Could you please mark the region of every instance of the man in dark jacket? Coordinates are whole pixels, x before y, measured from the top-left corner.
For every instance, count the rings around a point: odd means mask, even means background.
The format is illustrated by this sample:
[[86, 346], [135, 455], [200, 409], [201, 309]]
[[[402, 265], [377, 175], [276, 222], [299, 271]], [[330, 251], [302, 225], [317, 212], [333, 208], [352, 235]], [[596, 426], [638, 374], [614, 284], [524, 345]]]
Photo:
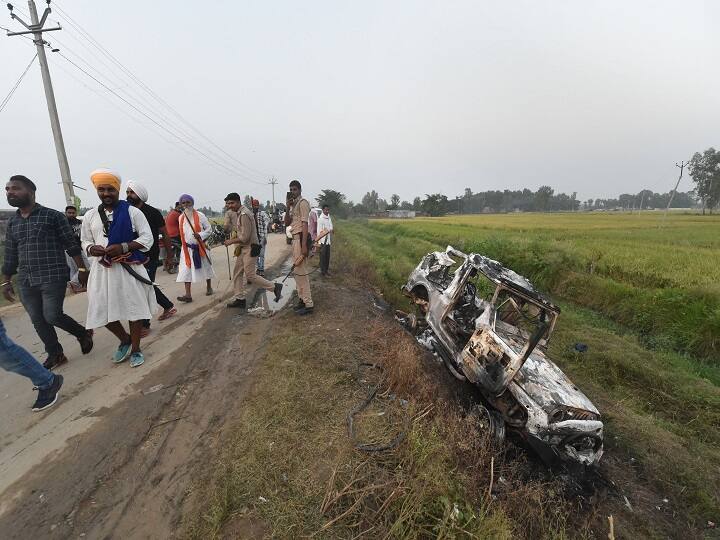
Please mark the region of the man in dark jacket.
[[6, 186], [7, 202], [18, 209], [15, 215], [9, 220], [5, 242], [5, 258], [2, 270], [3, 277], [1, 286], [6, 299], [12, 302], [15, 298], [11, 279], [17, 272], [17, 282], [21, 301], [45, 347], [48, 357], [43, 365], [49, 370], [67, 361], [54, 327], [60, 328], [76, 337], [80, 343], [83, 354], [89, 353], [93, 346], [92, 334], [81, 325], [62, 311], [69, 274], [65, 253], [71, 256], [78, 267], [80, 284], [84, 287], [87, 283], [88, 272], [81, 254], [81, 247], [64, 213], [41, 206], [35, 202], [36, 185], [25, 176], [18, 175], [10, 178]]

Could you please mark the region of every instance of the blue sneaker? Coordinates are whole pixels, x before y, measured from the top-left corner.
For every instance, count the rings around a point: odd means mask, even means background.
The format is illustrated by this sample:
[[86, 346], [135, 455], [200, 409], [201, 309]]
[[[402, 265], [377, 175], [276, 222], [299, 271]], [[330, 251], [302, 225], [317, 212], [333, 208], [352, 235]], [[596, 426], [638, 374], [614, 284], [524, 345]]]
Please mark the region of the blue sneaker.
[[143, 364], [144, 362], [144, 355], [140, 352], [136, 352], [131, 354], [130, 359], [130, 366], [133, 367], [137, 367]]
[[121, 344], [118, 348], [114, 354], [112, 359], [113, 363], [120, 363], [126, 360], [130, 353], [131, 344], [130, 343], [126, 344]]

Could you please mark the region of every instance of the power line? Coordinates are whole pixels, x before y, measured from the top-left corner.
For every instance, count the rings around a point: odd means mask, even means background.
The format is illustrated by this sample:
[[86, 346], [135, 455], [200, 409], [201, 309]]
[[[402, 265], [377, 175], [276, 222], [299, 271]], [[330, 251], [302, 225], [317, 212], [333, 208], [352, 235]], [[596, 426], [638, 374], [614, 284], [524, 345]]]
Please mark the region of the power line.
[[227, 152], [188, 121], [175, 109], [126, 67], [88, 32], [59, 5], [55, 2], [54, 4], [60, 14], [65, 18], [67, 23], [75, 28], [80, 34], [84, 38], [103, 53], [108, 58], [113, 62], [127, 75], [158, 102], [163, 105], [177, 117], [181, 121], [215, 148], [240, 166], [250, 171], [263, 176], [269, 176], [269, 175], [250, 166], [233, 156]]
[[[158, 127], [197, 153], [204, 157], [213, 164], [226, 170], [224, 172], [237, 176], [241, 176], [237, 172], [218, 162], [201, 150], [172, 131], [168, 129], [156, 120], [137, 107], [131, 102], [87, 71], [65, 55], [59, 52], [60, 56], [115, 96], [133, 109], [149, 120]], [[260, 185], [264, 185], [260, 182], [255, 182]]]
[[[234, 175], [246, 181], [260, 185], [265, 183], [255, 180], [243, 171], [237, 170], [233, 164], [215, 152], [204, 147], [202, 143], [199, 143], [193, 135], [184, 130], [171, 119], [159, 112], [140, 95], [130, 92], [128, 88], [124, 88], [125, 81], [114, 72], [115, 77], [108, 76], [84, 57], [67, 46], [58, 39], [54, 40], [79, 61], [85, 65], [85, 70], [94, 72], [95, 79], [105, 79], [107, 86], [111, 84], [118, 86], [114, 90], [118, 93], [124, 93], [127, 101], [131, 101], [137, 110], [142, 109], [141, 113], [145, 113], [145, 116], [155, 116], [162, 121], [165, 131], [173, 130], [177, 132], [187, 141], [192, 141], [197, 150], [201, 150], [225, 169], [232, 170]], [[96, 54], [89, 48], [81, 43], [82, 46], [97, 58]], [[113, 67], [109, 66], [101, 59], [104, 65], [113, 71]], [[77, 40], [72, 33], [67, 33]]]
[[3, 100], [0, 104], [0, 113], [4, 109], [21, 83], [27, 73], [37, 57], [37, 53], [36, 52], [17, 81], [8, 94]]

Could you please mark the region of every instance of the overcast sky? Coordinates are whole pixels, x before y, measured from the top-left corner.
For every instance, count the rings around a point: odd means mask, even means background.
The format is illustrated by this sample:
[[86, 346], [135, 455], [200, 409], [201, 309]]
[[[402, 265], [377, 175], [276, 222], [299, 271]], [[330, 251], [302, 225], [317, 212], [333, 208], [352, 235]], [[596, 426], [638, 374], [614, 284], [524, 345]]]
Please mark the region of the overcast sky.
[[[197, 202], [219, 207], [229, 190], [270, 200], [268, 174], [278, 178], [277, 199], [283, 199], [289, 179], [301, 179], [307, 195], [314, 196], [323, 188], [338, 189], [357, 202], [371, 188], [387, 199], [396, 192], [404, 199], [437, 191], [452, 197], [469, 187], [474, 191], [547, 186], [587, 199], [648, 189], [667, 192], [678, 177], [674, 163], [720, 142], [719, 1], [519, 1], [514, 2], [390, 0], [172, 2], [64, 0], [58, 4], [141, 80], [221, 148], [251, 168], [232, 162], [237, 175], [213, 165], [123, 103], [56, 54], [48, 53], [74, 183], [90, 188], [88, 172], [103, 165], [147, 184], [151, 204], [165, 208], [184, 192], [194, 194]], [[25, 174], [37, 182], [40, 202], [60, 208], [64, 201], [39, 69], [35, 63], [0, 118], [0, 175]], [[45, 35], [54, 46], [131, 101], [143, 92], [55, 12], [49, 20], [62, 22], [64, 30]], [[4, 98], [34, 54], [31, 41], [2, 34], [0, 40], [0, 99]], [[145, 94], [138, 106], [150, 105], [150, 116], [171, 130], [173, 115]], [[220, 152], [195, 132], [187, 141], [210, 152]], [[78, 191], [84, 206], [97, 205], [95, 193]], [[0, 26], [20, 29], [2, 8]], [[19, 12], [27, 12], [27, 2], [19, 0]], [[680, 189], [692, 188], [688, 178]]]

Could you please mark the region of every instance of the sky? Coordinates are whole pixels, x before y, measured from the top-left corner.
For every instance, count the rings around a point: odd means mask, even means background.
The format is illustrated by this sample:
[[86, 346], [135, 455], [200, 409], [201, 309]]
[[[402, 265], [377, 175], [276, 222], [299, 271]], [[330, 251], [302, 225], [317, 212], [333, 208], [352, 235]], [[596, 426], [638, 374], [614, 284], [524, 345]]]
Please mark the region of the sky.
[[[219, 207], [230, 190], [266, 201], [272, 198], [268, 178], [277, 177], [276, 200], [283, 200], [289, 180], [300, 179], [306, 196], [314, 197], [323, 189], [336, 189], [357, 203], [372, 188], [387, 200], [395, 192], [404, 200], [439, 192], [453, 198], [469, 186], [474, 191], [551, 187], [586, 200], [648, 189], [665, 193], [674, 187], [678, 172], [675, 163], [711, 146], [720, 147], [720, 71], [718, 67], [720, 3], [713, 1], [628, 1], [579, 2], [574, 0], [494, 2], [475, 0], [309, 0], [173, 2], [62, 0], [49, 18], [48, 27], [58, 20], [64, 29], [44, 36], [60, 53], [47, 52], [72, 176], [84, 207], [98, 204], [88, 177], [93, 168], [108, 167], [147, 185], [152, 205], [165, 209], [182, 193], [194, 194], [197, 204]], [[0, 175], [25, 174], [39, 185], [38, 200], [49, 207], [64, 208], [64, 198], [39, 68], [36, 61], [0, 116]], [[12, 87], [35, 53], [32, 41], [0, 34], [0, 100]], [[132, 79], [82, 35], [83, 29], [136, 77]], [[71, 59], [137, 108], [133, 109], [65, 59]], [[21, 29], [4, 8], [0, 12], [0, 26]], [[14, 2], [17, 14], [28, 13], [26, 1]], [[150, 87], [174, 112], [145, 91]], [[693, 188], [686, 176], [679, 189]]]

